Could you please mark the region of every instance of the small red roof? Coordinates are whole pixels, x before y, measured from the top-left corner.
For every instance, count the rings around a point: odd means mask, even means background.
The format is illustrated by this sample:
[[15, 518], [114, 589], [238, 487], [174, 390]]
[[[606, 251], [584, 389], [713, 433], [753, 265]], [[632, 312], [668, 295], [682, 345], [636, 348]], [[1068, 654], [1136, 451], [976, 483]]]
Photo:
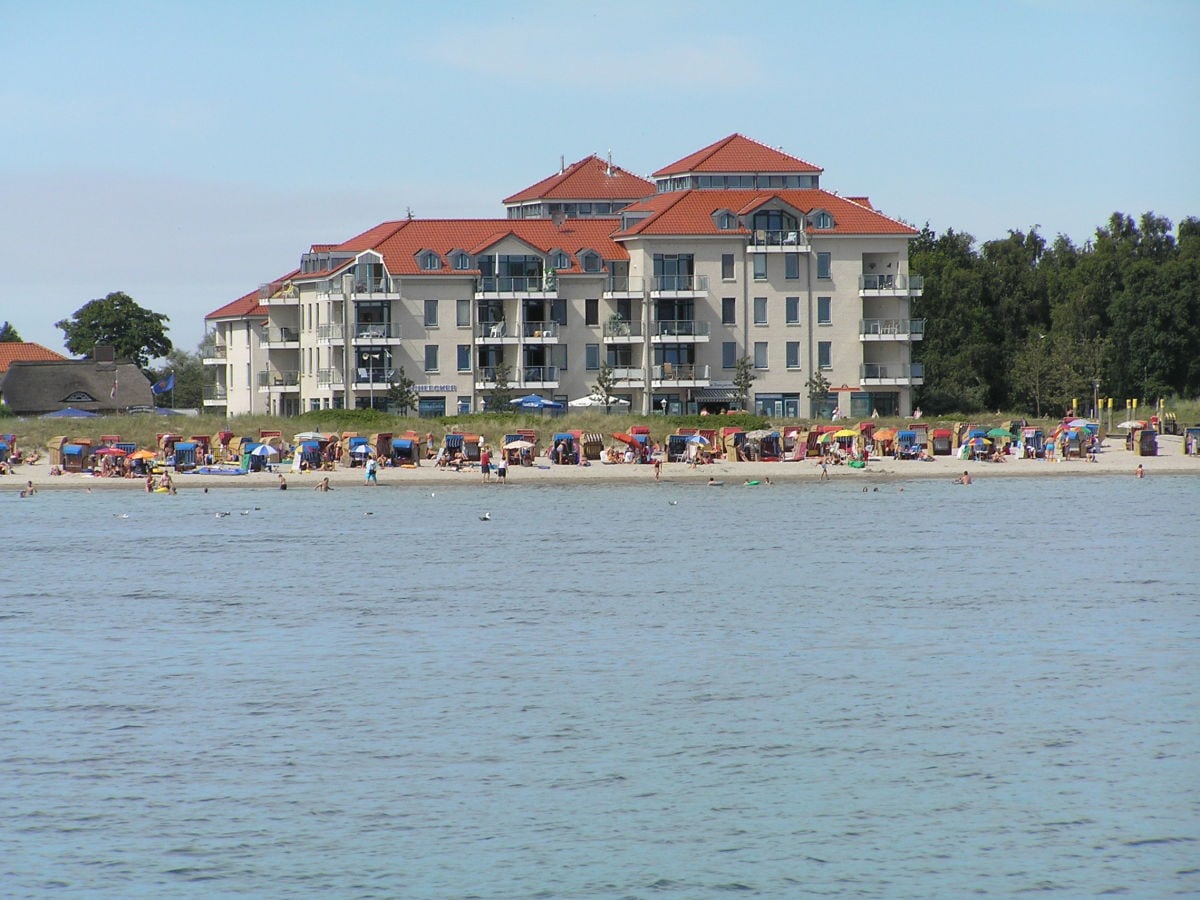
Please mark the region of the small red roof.
[[812, 164], [739, 134], [735, 133], [652, 173], [656, 177], [698, 172], [730, 174], [739, 173], [821, 173], [822, 169]]
[[0, 342], [0, 375], [7, 371], [11, 363], [18, 362], [64, 361], [68, 358], [40, 344], [33, 342]]
[[206, 315], [204, 319], [241, 318], [267, 314], [267, 309], [260, 304], [261, 294], [261, 288], [255, 288], [254, 290]]
[[544, 199], [575, 200], [620, 200], [633, 201], [653, 194], [655, 189], [652, 183], [604, 160], [593, 154], [578, 161], [562, 171], [504, 199], [505, 204]]
[[719, 230], [712, 214], [722, 209], [734, 210], [745, 216], [764, 203], [775, 198], [805, 214], [818, 210], [828, 211], [834, 220], [834, 228], [809, 231], [811, 236], [847, 234], [917, 235], [917, 230], [875, 211], [824, 190], [808, 189], [804, 190], [782, 190], [767, 194], [756, 191], [731, 191], [693, 190], [661, 193], [627, 208], [624, 213], [650, 213], [647, 217], [616, 235], [617, 239], [643, 234], [652, 235], [727, 235], [743, 233]]

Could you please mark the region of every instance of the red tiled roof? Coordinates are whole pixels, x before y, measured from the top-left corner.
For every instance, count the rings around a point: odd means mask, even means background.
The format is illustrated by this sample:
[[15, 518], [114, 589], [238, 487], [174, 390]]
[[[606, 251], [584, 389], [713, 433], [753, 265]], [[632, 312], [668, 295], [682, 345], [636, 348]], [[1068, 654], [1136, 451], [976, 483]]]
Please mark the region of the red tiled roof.
[[206, 315], [204, 319], [233, 318], [239, 318], [267, 314], [267, 309], [260, 304], [261, 294], [261, 288], [257, 288], [242, 297], [229, 303]]
[[697, 190], [662, 193], [627, 208], [627, 213], [648, 212], [649, 216], [614, 237], [621, 238], [642, 234], [655, 235], [671, 234], [690, 235], [731, 234], [718, 229], [712, 214], [721, 209], [731, 209], [745, 215], [773, 197], [806, 214], [818, 209], [828, 211], [834, 218], [835, 228], [810, 232], [814, 235], [844, 234], [917, 235], [917, 230], [864, 206], [823, 190], [804, 190], [784, 190], [766, 194], [756, 191], [719, 191]]
[[864, 196], [857, 197], [848, 197], [847, 199], [852, 202], [869, 209], [874, 209], [868, 197]]
[[0, 374], [5, 373], [12, 362], [66, 361], [68, 358], [40, 344], [33, 342], [0, 342]]
[[735, 133], [687, 156], [653, 173], [654, 177], [694, 173], [821, 173], [822, 169], [810, 163], [772, 148], [739, 134]]
[[503, 200], [505, 204], [544, 199], [575, 200], [634, 200], [654, 194], [654, 184], [614, 165], [610, 167], [606, 161], [593, 154], [580, 160], [563, 170]]

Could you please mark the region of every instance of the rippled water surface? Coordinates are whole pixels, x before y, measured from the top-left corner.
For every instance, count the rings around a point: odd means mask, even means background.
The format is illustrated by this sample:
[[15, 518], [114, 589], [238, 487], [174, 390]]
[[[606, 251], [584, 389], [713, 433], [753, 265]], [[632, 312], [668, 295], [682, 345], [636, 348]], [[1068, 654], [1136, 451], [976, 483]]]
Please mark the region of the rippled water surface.
[[535, 487], [516, 485], [290, 491], [231, 489], [163, 495], [44, 491], [29, 501], [2, 494], [6, 540], [0, 608], [0, 894], [418, 897], [708, 897], [735, 891], [764, 896], [960, 896], [970, 892], [1153, 896], [1200, 892], [1200, 732], [1196, 686], [1200, 683], [1200, 478], [981, 479], [966, 489], [938, 481], [882, 484], [878, 493], [847, 485]]

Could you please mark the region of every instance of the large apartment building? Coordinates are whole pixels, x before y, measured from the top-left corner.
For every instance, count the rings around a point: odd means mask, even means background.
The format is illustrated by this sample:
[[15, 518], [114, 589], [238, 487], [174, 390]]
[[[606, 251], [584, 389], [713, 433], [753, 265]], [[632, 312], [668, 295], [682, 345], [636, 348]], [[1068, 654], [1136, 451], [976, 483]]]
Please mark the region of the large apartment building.
[[[483, 411], [497, 386], [563, 401], [589, 395], [602, 366], [612, 367], [615, 396], [628, 401], [634, 413], [718, 411], [736, 401], [732, 382], [739, 358], [750, 360], [755, 376], [749, 398], [753, 410], [777, 417], [828, 416], [836, 406], [849, 415], [908, 415], [924, 372], [911, 358], [912, 343], [923, 338], [923, 321], [910, 318], [911, 299], [921, 294], [922, 279], [908, 272], [908, 243], [917, 231], [876, 211], [865, 196], [844, 196], [820, 188], [823, 169], [735, 133], [655, 172], [650, 182], [592, 155], [505, 199], [505, 219], [392, 220], [338, 244], [313, 244], [295, 269], [206, 316], [213, 343], [204, 360], [214, 374], [203, 401], [232, 415], [255, 412], [294, 414], [312, 409], [386, 407], [389, 387], [400, 370], [414, 383], [422, 416]], [[812, 398], [809, 387], [820, 376], [830, 391]]]

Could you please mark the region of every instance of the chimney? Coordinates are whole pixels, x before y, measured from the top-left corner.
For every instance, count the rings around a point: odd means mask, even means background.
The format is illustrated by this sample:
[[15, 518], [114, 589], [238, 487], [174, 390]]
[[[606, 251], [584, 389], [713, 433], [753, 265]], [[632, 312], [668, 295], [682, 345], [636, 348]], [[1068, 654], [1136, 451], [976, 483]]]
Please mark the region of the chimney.
[[607, 162], [606, 175], [611, 176], [613, 175], [612, 158], [612, 152], [609, 148], [607, 158]]
[[565, 171], [565, 155], [560, 155], [560, 174], [563, 174]]

